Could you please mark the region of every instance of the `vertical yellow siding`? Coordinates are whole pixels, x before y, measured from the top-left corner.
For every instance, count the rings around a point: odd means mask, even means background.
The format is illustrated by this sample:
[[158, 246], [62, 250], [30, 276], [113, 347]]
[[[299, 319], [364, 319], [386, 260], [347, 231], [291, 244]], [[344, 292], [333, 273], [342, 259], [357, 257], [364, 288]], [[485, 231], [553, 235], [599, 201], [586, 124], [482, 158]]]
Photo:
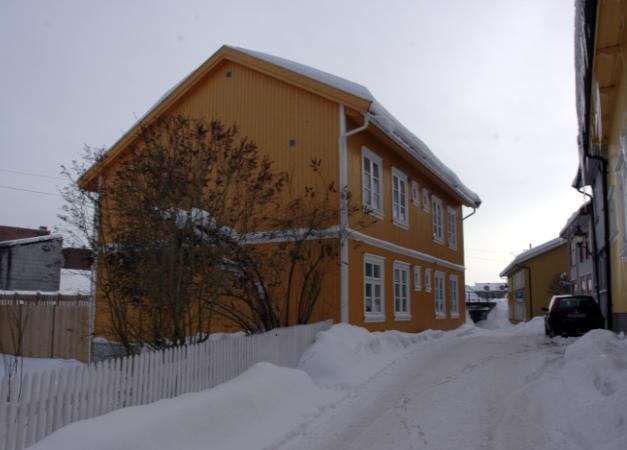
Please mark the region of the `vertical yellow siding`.
[[[303, 185], [319, 185], [319, 179], [313, 175], [309, 167], [310, 158], [319, 158], [323, 160], [324, 175], [327, 182], [338, 181], [338, 144], [339, 122], [337, 105], [330, 101], [235, 63], [225, 61], [210, 73], [173, 107], [171, 113], [219, 120], [225, 124], [236, 124], [243, 136], [247, 136], [257, 144], [263, 153], [268, 154], [274, 162], [277, 170], [287, 171], [294, 180], [300, 194]], [[295, 146], [289, 147], [289, 140], [295, 140]], [[232, 75], [227, 77], [227, 71]]]

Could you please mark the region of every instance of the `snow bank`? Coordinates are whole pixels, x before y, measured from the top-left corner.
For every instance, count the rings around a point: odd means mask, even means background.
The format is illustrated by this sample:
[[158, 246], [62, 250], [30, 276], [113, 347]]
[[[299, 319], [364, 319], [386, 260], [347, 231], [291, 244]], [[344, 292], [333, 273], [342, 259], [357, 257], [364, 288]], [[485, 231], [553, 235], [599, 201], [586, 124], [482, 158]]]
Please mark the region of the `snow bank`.
[[571, 411], [568, 424], [564, 424], [572, 432], [582, 448], [609, 449], [627, 448], [627, 341], [623, 335], [618, 336], [608, 330], [592, 330], [567, 347], [565, 351], [563, 373], [565, 387], [570, 401]]
[[422, 342], [427, 342], [443, 336], [445, 332], [429, 330], [421, 333], [405, 333], [396, 331], [370, 332], [363, 328], [345, 324], [339, 324], [326, 331], [321, 332], [317, 335], [315, 343], [305, 352], [300, 361], [299, 367], [308, 373], [319, 386], [344, 389], [356, 386], [375, 375], [386, 366], [399, 357], [403, 351], [410, 345]]
[[492, 330], [508, 329], [514, 326], [509, 319], [509, 307], [507, 298], [503, 298], [499, 299], [495, 299], [496, 305], [489, 313], [486, 319], [481, 321], [477, 322], [476, 327]]
[[203, 392], [193, 393], [143, 406], [123, 409], [89, 420], [78, 422], [61, 429], [31, 448], [42, 450], [82, 450], [86, 448], [93, 450], [158, 450], [183, 449], [188, 450], [264, 448], [273, 444], [276, 439], [320, 413], [323, 406], [339, 399], [339, 393], [318, 388], [306, 374], [300, 370], [278, 367], [269, 363], [258, 363], [233, 380]]

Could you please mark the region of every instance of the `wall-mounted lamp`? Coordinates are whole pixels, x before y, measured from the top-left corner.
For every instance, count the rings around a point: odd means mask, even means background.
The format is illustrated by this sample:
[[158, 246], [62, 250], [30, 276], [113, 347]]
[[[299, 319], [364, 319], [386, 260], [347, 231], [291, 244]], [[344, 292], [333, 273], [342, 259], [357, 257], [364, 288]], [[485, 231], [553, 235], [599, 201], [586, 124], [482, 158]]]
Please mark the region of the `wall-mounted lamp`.
[[583, 231], [579, 225], [578, 225], [573, 234], [573, 243], [578, 247], [583, 248], [586, 252], [586, 256], [592, 256], [592, 252], [589, 249], [586, 242], [587, 234]]

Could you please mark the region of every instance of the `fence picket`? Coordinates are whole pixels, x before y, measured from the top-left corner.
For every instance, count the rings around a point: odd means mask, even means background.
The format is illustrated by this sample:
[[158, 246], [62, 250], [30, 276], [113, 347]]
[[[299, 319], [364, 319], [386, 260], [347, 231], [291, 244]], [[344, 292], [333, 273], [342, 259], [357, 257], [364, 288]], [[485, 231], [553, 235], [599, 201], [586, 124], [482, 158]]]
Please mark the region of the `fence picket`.
[[31, 395], [32, 381], [32, 376], [27, 373], [22, 378], [20, 398], [18, 402], [18, 411], [16, 429], [17, 427], [17, 434], [15, 446], [17, 450], [22, 450], [24, 447], [25, 441], [24, 443], [25, 438], [26, 426], [28, 418], [26, 414], [28, 408]]
[[77, 366], [23, 376], [22, 382], [15, 376], [10, 383], [8, 377], [0, 378], [0, 450], [22, 450], [67, 424], [87, 418], [95, 417], [123, 407], [141, 405], [191, 392], [196, 392], [213, 387], [237, 376], [259, 361], [294, 367], [303, 353], [313, 342], [318, 332], [329, 328], [332, 324], [328, 321], [315, 324], [275, 330], [260, 335], [230, 337], [224, 336], [199, 343], [152, 352], [145, 351], [138, 354], [109, 360], [85, 366]]

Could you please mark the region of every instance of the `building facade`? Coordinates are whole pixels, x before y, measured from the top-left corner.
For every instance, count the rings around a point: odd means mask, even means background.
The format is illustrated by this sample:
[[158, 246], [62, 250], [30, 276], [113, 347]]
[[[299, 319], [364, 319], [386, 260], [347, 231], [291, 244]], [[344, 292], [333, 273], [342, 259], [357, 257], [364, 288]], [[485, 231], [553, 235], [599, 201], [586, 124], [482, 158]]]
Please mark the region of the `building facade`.
[[577, 104], [579, 128], [579, 148], [580, 170], [572, 186], [579, 190], [588, 189], [592, 194], [593, 255], [592, 259], [597, 277], [594, 289], [609, 329], [627, 332], [627, 79], [625, 66], [627, 59], [627, 34], [624, 29], [627, 18], [627, 3], [623, 0], [577, 0], [576, 6], [575, 41]]
[[[464, 322], [464, 244], [462, 206], [478, 208], [481, 200], [417, 138], [380, 105], [365, 87], [297, 63], [246, 49], [223, 47], [168, 94], [132, 129], [113, 146], [102, 161], [91, 168], [78, 183], [86, 189], [96, 190], [99, 181], [105, 179], [137, 135], [138, 128], [164, 115], [179, 114], [237, 124], [241, 134], [250, 137], [274, 162], [276, 169], [290, 172], [293, 181], [304, 186], [319, 183], [306, 169], [312, 157], [324, 161], [324, 179], [352, 193], [355, 201], [369, 211], [376, 222], [366, 228], [357, 218], [347, 215], [343, 195], [338, 199], [339, 223], [334, 225], [346, 239], [342, 241], [339, 265], [324, 287], [325, 302], [314, 313], [314, 320], [328, 318], [366, 327], [372, 330], [394, 329], [416, 331], [431, 328], [450, 329]], [[98, 302], [97, 322], [104, 317], [102, 302]]]
[[592, 208], [589, 201], [573, 213], [560, 233], [560, 237], [566, 240], [568, 244], [569, 272], [568, 273], [572, 294], [592, 295], [598, 303], [598, 297], [595, 289], [597, 277], [595, 273], [595, 266], [593, 262], [594, 249], [593, 244], [591, 212]]
[[44, 235], [37, 237], [33, 237], [0, 242], [0, 290], [7, 291], [23, 290], [28, 291], [58, 291], [60, 287], [60, 276], [63, 265], [62, 245], [63, 241], [60, 235]]
[[567, 241], [561, 238], [556, 238], [520, 254], [500, 273], [500, 277], [507, 277], [509, 291], [507, 296], [510, 314], [510, 318], [514, 323], [529, 320], [534, 317], [544, 315], [543, 307], [547, 307], [552, 294], [567, 293], [569, 287], [566, 280], [569, 267]]

